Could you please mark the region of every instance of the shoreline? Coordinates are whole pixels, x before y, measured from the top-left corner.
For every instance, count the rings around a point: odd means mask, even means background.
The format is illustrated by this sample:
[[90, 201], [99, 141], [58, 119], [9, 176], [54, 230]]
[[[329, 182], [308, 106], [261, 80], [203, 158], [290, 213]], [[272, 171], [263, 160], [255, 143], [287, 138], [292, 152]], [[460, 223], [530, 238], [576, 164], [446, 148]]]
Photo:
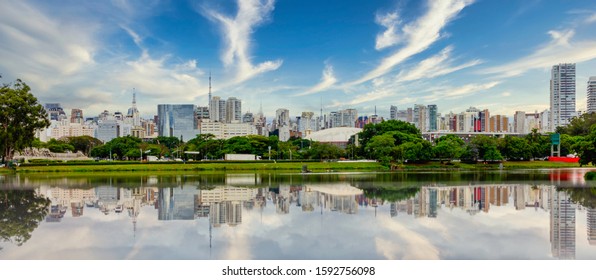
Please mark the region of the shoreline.
[[0, 174], [6, 174], [15, 173], [19, 174], [30, 173], [84, 173], [107, 172], [167, 172], [180, 171], [184, 172], [217, 171], [289, 171], [302, 172], [304, 165], [309, 172], [381, 171], [403, 172], [412, 171], [473, 171], [496, 170], [540, 169], [575, 168], [595, 168], [588, 166], [581, 167], [576, 163], [549, 162], [545, 161], [503, 162], [501, 168], [499, 163], [480, 163], [474, 164], [457, 162], [446, 164], [435, 162], [420, 164], [404, 164], [390, 168], [375, 162], [279, 162], [272, 161], [229, 162], [223, 161], [219, 162], [177, 162], [163, 163], [119, 162], [88, 162], [80, 163], [70, 162], [66, 163], [28, 164], [21, 165], [14, 170], [6, 168], [1, 169]]

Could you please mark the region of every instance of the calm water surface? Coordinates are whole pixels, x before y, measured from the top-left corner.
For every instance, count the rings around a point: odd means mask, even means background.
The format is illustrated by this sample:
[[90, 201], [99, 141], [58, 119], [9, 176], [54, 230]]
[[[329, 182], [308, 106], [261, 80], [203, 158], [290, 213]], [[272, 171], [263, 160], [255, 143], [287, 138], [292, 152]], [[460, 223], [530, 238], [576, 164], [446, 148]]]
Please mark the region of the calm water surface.
[[353, 173], [299, 174], [263, 173], [245, 174], [200, 174], [139, 176], [133, 175], [0, 175], [0, 259], [268, 259], [425, 259], [596, 259], [596, 184], [582, 180], [585, 169], [476, 173]]

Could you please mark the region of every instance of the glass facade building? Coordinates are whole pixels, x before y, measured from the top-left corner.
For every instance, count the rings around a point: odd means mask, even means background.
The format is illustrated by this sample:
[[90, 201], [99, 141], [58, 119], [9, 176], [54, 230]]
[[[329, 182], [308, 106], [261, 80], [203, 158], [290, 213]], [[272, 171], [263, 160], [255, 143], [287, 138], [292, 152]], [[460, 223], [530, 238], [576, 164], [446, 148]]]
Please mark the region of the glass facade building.
[[195, 112], [195, 105], [189, 104], [158, 104], [158, 117], [159, 121], [158, 126], [159, 136], [172, 137], [177, 137], [183, 141], [187, 141], [194, 138], [199, 134], [198, 123]]

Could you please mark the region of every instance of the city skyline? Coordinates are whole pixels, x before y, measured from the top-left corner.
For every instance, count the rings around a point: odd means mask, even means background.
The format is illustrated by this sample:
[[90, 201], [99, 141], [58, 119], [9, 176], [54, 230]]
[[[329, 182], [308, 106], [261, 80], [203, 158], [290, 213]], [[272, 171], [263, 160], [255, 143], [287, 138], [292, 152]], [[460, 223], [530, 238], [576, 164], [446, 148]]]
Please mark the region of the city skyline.
[[576, 63], [576, 109], [586, 111], [586, 85], [590, 76], [596, 76], [596, 35], [591, 31], [596, 23], [596, 11], [589, 1], [527, 1], [500, 3], [488, 1], [456, 0], [435, 2], [427, 1], [378, 1], [351, 5], [336, 1], [291, 3], [269, 0], [237, 0], [214, 3], [206, 1], [163, 2], [115, 1], [110, 3], [62, 2], [58, 5], [44, 1], [7, 1], [0, 12], [0, 69], [3, 84], [19, 78], [29, 84], [41, 103], [61, 103], [84, 111], [86, 116], [94, 116], [106, 110], [121, 111], [128, 108], [134, 91], [137, 95], [137, 107], [142, 116], [157, 115], [156, 104], [191, 104], [208, 107], [209, 77], [213, 77], [211, 94], [226, 99], [233, 97], [242, 100], [242, 113], [259, 111], [260, 105], [269, 117], [279, 108], [288, 108], [293, 117], [305, 112], [319, 112], [321, 105], [326, 113], [353, 108], [363, 115], [372, 115], [376, 107], [382, 117], [389, 118], [390, 104], [402, 110], [417, 104], [437, 104], [438, 113], [460, 112], [471, 106], [490, 110], [492, 114], [514, 115], [515, 111], [540, 112], [549, 108], [550, 71], [552, 66], [563, 63]]

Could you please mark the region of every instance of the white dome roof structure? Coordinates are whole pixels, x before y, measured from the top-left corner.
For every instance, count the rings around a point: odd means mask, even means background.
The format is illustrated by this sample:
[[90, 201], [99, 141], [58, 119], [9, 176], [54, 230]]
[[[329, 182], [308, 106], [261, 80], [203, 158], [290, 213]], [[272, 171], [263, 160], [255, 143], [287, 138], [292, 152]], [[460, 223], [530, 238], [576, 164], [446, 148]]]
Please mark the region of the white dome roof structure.
[[347, 142], [350, 138], [352, 136], [362, 131], [362, 128], [348, 127], [337, 127], [335, 128], [325, 129], [313, 133], [303, 138], [314, 141], [321, 142], [336, 142], [334, 143], [341, 142]]

